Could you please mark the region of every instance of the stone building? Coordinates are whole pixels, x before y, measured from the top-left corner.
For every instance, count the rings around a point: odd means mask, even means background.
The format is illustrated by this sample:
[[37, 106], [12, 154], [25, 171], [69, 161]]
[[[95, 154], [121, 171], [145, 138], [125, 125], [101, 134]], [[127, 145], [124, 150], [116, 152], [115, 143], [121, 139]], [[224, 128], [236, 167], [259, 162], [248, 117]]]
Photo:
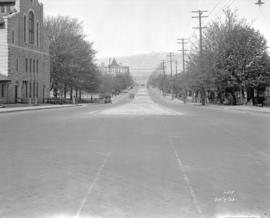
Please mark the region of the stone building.
[[120, 64], [118, 64], [115, 58], [110, 63], [107, 67], [103, 62], [99, 68], [102, 73], [105, 74], [110, 74], [116, 76], [114, 75], [128, 73], [130, 72], [130, 68], [128, 66], [124, 66]]
[[36, 0], [0, 0], [0, 103], [33, 103], [42, 102], [44, 99], [49, 97], [50, 83], [50, 69], [49, 46], [48, 41], [45, 35], [43, 24], [43, 4]]

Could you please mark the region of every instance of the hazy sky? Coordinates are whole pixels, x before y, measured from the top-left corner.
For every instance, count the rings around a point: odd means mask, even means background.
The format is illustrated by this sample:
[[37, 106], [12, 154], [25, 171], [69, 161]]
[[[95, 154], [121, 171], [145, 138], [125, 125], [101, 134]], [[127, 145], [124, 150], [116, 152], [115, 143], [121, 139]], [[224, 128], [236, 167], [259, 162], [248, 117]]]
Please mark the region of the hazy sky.
[[261, 7], [254, 5], [255, 0], [43, 0], [45, 11], [45, 15], [66, 15], [80, 19], [83, 23], [88, 39], [94, 42], [94, 47], [98, 52], [97, 57], [107, 57], [132, 55], [134, 54], [169, 51], [176, 52], [179, 47], [177, 44], [177, 38], [183, 37], [187, 38], [192, 36], [194, 32], [199, 33], [191, 28], [198, 25], [198, 19], [191, 19], [192, 15], [191, 11], [200, 9], [210, 11], [204, 15], [210, 15], [207, 19], [203, 19], [205, 24], [213, 20], [222, 13], [222, 9], [230, 5], [232, 9], [238, 9], [240, 17], [245, 18], [253, 25], [263, 33], [270, 43], [270, 0], [264, 0], [266, 4]]

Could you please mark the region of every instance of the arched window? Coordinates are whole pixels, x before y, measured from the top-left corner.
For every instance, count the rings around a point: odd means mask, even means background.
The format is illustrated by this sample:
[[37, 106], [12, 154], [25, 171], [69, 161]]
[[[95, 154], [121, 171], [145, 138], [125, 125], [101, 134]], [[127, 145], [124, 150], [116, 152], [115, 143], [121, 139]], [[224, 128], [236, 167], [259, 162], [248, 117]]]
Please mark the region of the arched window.
[[29, 43], [34, 44], [35, 40], [35, 21], [34, 14], [31, 10], [29, 13], [29, 28], [28, 26], [29, 30]]
[[24, 22], [23, 28], [24, 34], [24, 42], [26, 42], [26, 27], [27, 19], [26, 21], [26, 16], [25, 14], [23, 19], [24, 19], [23, 23]]

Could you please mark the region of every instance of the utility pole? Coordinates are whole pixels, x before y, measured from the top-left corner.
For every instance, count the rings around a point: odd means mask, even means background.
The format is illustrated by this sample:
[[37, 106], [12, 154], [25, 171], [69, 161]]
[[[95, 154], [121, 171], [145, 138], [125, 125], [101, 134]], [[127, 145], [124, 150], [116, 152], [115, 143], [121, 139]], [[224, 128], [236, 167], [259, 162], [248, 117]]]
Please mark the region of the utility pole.
[[165, 70], [165, 62], [167, 61], [163, 60], [162, 61], [162, 67], [164, 77], [166, 73]]
[[186, 50], [185, 48], [185, 44], [189, 43], [185, 40], [188, 40], [184, 38], [180, 38], [179, 40], [178, 38], [178, 44], [182, 44], [182, 49], [181, 50], [177, 50], [181, 52], [182, 50], [182, 57], [183, 69], [183, 73], [185, 73], [185, 52], [189, 50]]
[[171, 51], [168, 55], [170, 64], [170, 68], [171, 78], [173, 74], [172, 71], [172, 58], [174, 55], [173, 51], [172, 53]]
[[166, 61], [164, 60], [161, 61], [163, 74], [162, 85], [161, 84], [162, 87], [161, 88], [164, 95], [164, 82], [166, 78], [166, 74], [165, 65]]
[[[202, 68], [201, 60], [203, 47], [202, 42], [202, 29], [206, 28], [207, 27], [202, 27], [202, 18], [206, 18], [208, 16], [202, 16], [204, 12], [209, 12], [205, 10], [199, 10], [197, 11], [192, 11], [192, 13], [197, 13], [198, 15], [199, 16], [194, 16], [191, 18], [198, 18], [199, 20], [199, 27], [195, 27], [192, 29], [199, 29], [200, 38], [200, 42], [199, 46], [200, 50], [200, 57], [199, 64], [201, 70]], [[206, 103], [206, 95], [205, 88], [203, 85], [201, 88], [202, 104], [203, 105], [207, 104]]]
[[111, 67], [110, 69], [111, 62], [111, 58], [109, 58], [109, 66], [108, 64], [109, 76], [111, 73]]
[[175, 62], [175, 74], [177, 78], [178, 70], [177, 64], [178, 64], [177, 60], [176, 59]]
[[202, 18], [206, 18], [209, 16], [202, 16], [203, 14], [204, 13], [209, 11], [203, 10], [199, 10], [197, 11], [192, 11], [192, 13], [196, 13], [199, 15], [197, 16], [192, 16], [192, 18], [198, 18], [199, 20], [199, 27], [195, 27], [192, 29], [199, 29], [200, 37], [200, 55], [202, 55], [202, 29], [206, 28], [207, 27], [202, 27]]

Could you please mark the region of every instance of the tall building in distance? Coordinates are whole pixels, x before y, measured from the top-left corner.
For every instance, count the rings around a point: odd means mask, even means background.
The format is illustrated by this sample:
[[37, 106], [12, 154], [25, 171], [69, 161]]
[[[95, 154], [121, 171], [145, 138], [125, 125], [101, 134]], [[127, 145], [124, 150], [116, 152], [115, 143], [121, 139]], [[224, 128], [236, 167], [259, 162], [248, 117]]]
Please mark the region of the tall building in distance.
[[43, 25], [43, 4], [36, 0], [0, 0], [0, 103], [15, 103], [42, 102], [44, 99], [49, 97], [50, 83], [50, 68], [49, 45], [45, 33]]
[[127, 66], [123, 66], [122, 64], [118, 64], [115, 58], [114, 57], [112, 61], [110, 61], [109, 65], [106, 66], [103, 62], [99, 68], [101, 72], [101, 73], [106, 74], [114, 75], [114, 76], [118, 74], [130, 73], [130, 68]]

